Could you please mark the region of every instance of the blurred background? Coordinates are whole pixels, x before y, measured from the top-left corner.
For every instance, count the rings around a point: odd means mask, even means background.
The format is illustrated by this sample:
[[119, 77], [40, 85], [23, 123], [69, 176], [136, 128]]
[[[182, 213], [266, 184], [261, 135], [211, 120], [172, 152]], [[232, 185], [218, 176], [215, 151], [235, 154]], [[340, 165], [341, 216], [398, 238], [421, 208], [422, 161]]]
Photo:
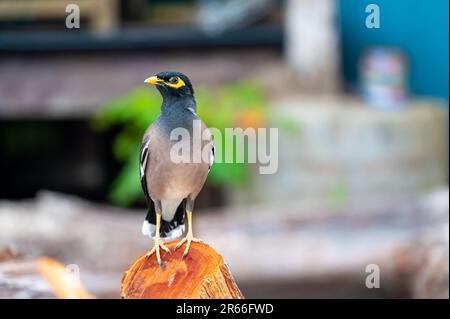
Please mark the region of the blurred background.
[[[448, 298], [449, 211], [448, 188], [448, 106], [449, 66], [448, 1], [388, 0], [355, 1], [341, 0], [208, 0], [1, 0], [0, 5], [0, 298], [36, 298], [53, 296], [50, 287], [39, 277], [33, 260], [45, 255], [78, 267], [83, 284], [97, 297], [118, 298], [123, 271], [153, 243], [139, 232], [145, 215], [145, 203], [138, 176], [138, 150], [143, 131], [158, 115], [161, 98], [154, 88], [142, 85], [145, 78], [163, 70], [178, 70], [188, 75], [194, 84], [200, 117], [211, 127], [279, 127], [279, 169], [274, 175], [260, 175], [254, 164], [215, 164], [195, 206], [194, 232], [222, 254], [246, 298], [399, 298]], [[80, 11], [80, 28], [66, 28], [67, 4], [78, 4]], [[380, 266], [380, 288], [366, 288], [367, 265]]]

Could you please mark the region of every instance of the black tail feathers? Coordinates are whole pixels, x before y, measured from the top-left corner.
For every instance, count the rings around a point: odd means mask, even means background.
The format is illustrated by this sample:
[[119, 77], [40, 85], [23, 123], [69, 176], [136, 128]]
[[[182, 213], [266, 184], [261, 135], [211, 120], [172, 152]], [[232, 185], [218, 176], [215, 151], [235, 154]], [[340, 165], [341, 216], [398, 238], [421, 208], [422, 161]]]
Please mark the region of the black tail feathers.
[[[169, 222], [161, 218], [160, 233], [160, 237], [167, 239], [176, 239], [182, 236], [184, 232], [185, 228], [185, 224], [186, 198], [180, 204], [177, 209], [173, 219]], [[143, 225], [142, 230], [143, 234], [151, 237], [155, 237], [156, 231], [156, 215], [155, 206], [152, 200], [149, 200], [148, 207], [148, 212]]]

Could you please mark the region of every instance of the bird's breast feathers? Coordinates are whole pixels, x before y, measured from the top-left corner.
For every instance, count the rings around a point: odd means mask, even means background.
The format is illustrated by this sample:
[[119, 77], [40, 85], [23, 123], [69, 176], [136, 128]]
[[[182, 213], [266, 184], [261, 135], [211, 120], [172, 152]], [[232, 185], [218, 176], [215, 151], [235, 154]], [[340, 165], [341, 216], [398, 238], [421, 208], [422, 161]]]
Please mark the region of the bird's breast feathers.
[[[187, 158], [180, 162], [180, 158], [173, 159], [171, 154], [172, 148], [178, 142], [169, 140], [170, 138], [160, 125], [153, 124], [148, 130], [144, 138], [141, 150], [141, 160], [140, 164], [141, 182], [146, 188], [149, 197], [160, 200], [164, 199], [169, 200], [182, 199], [188, 196], [192, 196], [196, 197], [200, 191], [207, 177], [214, 156], [211, 141], [211, 134], [204, 124], [202, 129], [208, 131], [205, 136], [209, 137], [209, 141], [203, 141], [196, 147], [189, 139], [180, 142], [188, 147]], [[199, 163], [192, 162], [194, 152], [200, 155], [206, 146], [209, 150], [208, 158], [204, 161], [202, 157]]]

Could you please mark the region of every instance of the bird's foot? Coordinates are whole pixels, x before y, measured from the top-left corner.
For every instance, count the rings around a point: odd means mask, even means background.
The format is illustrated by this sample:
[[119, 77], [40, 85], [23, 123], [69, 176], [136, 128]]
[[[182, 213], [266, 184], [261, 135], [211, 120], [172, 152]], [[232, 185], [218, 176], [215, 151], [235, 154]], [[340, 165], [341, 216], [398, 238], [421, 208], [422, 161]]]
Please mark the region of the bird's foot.
[[160, 248], [169, 253], [169, 254], [171, 253], [170, 249], [165, 246], [160, 238], [156, 237], [158, 238], [155, 238], [155, 243], [153, 248], [146, 254], [146, 258], [148, 258], [156, 252], [156, 256], [158, 264], [161, 266], [162, 264], [160, 253]]
[[197, 238], [194, 238], [192, 233], [188, 233], [185, 238], [184, 238], [175, 246], [175, 250], [179, 248], [185, 243], [186, 243], [186, 247], [185, 249], [182, 257], [184, 258], [187, 254], [191, 245], [192, 242], [202, 242], [202, 240]]

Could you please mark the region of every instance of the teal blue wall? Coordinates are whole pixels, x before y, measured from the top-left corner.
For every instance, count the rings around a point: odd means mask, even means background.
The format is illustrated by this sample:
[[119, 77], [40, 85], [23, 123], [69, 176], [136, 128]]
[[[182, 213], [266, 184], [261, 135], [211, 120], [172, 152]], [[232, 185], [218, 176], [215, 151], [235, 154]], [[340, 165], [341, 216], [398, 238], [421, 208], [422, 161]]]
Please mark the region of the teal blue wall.
[[[343, 60], [343, 69], [345, 77], [350, 84], [357, 85], [357, 63], [361, 54], [366, 47], [375, 45], [396, 46], [402, 48], [410, 58], [410, 89], [413, 94], [442, 97], [448, 99], [449, 95], [449, 1], [447, 0], [339, 0], [339, 15], [342, 38]], [[365, 7], [372, 2], [380, 7], [381, 15], [381, 29], [366, 29], [365, 24], [366, 15]]]

